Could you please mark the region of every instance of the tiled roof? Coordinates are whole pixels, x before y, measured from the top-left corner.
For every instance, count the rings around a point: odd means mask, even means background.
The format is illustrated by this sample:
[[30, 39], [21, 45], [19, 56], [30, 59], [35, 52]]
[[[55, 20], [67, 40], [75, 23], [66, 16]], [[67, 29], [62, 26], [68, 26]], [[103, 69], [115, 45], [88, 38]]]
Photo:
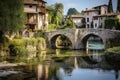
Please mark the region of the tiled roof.
[[97, 15], [93, 17], [107, 17], [120, 15], [120, 13], [109, 13], [107, 14]]
[[72, 18], [83, 18], [85, 16], [78, 14], [80, 15], [76, 14], [78, 15], [71, 15]]

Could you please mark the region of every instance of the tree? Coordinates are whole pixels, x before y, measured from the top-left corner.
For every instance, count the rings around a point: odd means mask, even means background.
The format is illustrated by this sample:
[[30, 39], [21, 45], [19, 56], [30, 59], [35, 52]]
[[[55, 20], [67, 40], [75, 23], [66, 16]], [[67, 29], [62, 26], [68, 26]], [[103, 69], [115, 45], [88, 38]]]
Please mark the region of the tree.
[[120, 12], [120, 0], [117, 0], [117, 12]]
[[75, 28], [76, 27], [74, 22], [73, 21], [71, 16], [69, 16], [65, 22], [65, 24], [64, 28]]
[[113, 11], [112, 0], [109, 0], [108, 7], [108, 13], [112, 13]]
[[105, 29], [113, 29], [114, 28], [119, 29], [119, 19], [117, 18], [109, 18], [105, 19]]
[[5, 0], [0, 0], [1, 4], [0, 2], [0, 32], [4, 34], [1, 34], [5, 36], [6, 34], [9, 35], [10, 35], [19, 31], [22, 30], [24, 23], [24, 7], [23, 0], [11, 0], [13, 1]]
[[68, 15], [79, 14], [79, 12], [74, 8], [69, 8], [67, 14]]
[[8, 45], [9, 38], [8, 40], [9, 36], [12, 36], [10, 35], [14, 34], [19, 31], [22, 30], [24, 23], [24, 7], [23, 0], [10, 0], [12, 1], [6, 0], [0, 0], [0, 49], [2, 49]]
[[86, 26], [86, 22], [85, 18], [82, 18], [81, 24], [82, 22], [81, 28], [85, 28]]
[[58, 25], [59, 24], [61, 24], [63, 16], [63, 4], [61, 3], [56, 3], [54, 6], [54, 7], [53, 20], [52, 19], [53, 23], [54, 23]]
[[58, 25], [62, 23], [63, 13], [63, 4], [61, 3], [56, 3], [56, 4], [49, 6], [47, 6], [48, 11], [49, 15], [49, 22], [50, 24], [54, 24]]

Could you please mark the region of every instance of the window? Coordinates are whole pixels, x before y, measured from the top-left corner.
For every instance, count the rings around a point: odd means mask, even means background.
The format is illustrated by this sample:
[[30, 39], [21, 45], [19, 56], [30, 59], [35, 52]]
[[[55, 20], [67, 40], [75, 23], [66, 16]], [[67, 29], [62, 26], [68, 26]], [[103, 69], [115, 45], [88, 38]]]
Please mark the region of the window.
[[98, 17], [94, 17], [94, 20], [98, 20]]
[[89, 28], [89, 24], [87, 24], [87, 28]]
[[95, 27], [97, 27], [97, 23], [95, 23]]
[[89, 12], [87, 12], [87, 15], [89, 15]]
[[28, 6], [31, 8], [32, 8], [32, 5]]
[[87, 18], [87, 22], [89, 22], [89, 18]]

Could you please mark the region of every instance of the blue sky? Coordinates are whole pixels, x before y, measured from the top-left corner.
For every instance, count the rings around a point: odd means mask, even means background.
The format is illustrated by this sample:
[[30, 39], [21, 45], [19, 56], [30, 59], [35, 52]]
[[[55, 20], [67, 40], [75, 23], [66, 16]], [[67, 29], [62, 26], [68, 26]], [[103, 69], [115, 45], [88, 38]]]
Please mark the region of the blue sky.
[[[85, 8], [90, 8], [100, 5], [104, 4], [108, 4], [108, 1], [110, 0], [45, 0], [49, 6], [50, 5], [56, 3], [63, 3], [64, 7], [64, 14], [66, 14], [69, 8], [75, 8], [80, 12], [83, 10], [87, 9]], [[113, 0], [113, 5], [115, 10], [116, 9], [117, 1], [118, 0]]]

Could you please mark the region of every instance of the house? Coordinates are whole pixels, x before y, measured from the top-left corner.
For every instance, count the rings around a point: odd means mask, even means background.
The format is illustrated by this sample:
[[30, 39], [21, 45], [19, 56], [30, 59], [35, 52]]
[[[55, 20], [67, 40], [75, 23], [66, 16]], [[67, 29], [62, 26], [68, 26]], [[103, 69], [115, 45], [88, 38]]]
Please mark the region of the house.
[[93, 9], [87, 9], [84, 11], [84, 15], [86, 23], [86, 28], [96, 28], [103, 27], [104, 26], [104, 22], [105, 18], [104, 16], [109, 13], [108, 12], [108, 10], [107, 12], [108, 7], [105, 3], [104, 5], [97, 6], [92, 8]]
[[47, 11], [45, 7], [46, 2], [42, 0], [24, 0], [24, 10], [26, 18], [25, 21], [26, 19], [25, 24], [25, 28], [26, 30], [24, 31], [29, 32], [35, 32], [37, 30], [46, 30], [47, 28], [48, 22], [47, 18], [48, 16]]
[[82, 25], [82, 19], [85, 17], [81, 14], [74, 14], [70, 15], [64, 16], [64, 20], [67, 20], [70, 16], [71, 18], [75, 24], [77, 28], [80, 28]]
[[94, 26], [94, 28], [104, 28], [105, 23], [104, 25], [105, 22], [105, 19], [108, 18], [119, 18], [120, 20], [120, 13], [108, 13], [106, 14], [93, 16]]
[[82, 20], [84, 17], [84, 16], [80, 14], [75, 14], [77, 15], [71, 15], [71, 17], [73, 21], [76, 25], [78, 27], [82, 26]]

